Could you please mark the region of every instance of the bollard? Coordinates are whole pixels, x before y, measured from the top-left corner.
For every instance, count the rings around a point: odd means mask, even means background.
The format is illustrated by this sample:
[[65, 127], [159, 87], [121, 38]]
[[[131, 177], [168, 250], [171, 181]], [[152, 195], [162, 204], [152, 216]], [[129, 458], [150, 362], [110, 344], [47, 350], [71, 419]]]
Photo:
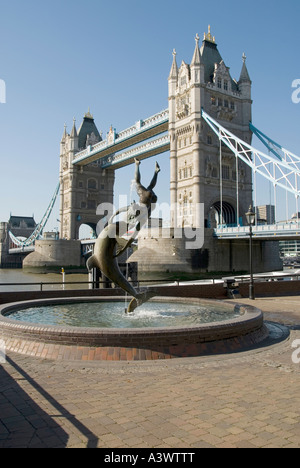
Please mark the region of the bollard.
[[61, 269], [62, 277], [62, 289], [65, 290], [65, 272], [64, 268]]

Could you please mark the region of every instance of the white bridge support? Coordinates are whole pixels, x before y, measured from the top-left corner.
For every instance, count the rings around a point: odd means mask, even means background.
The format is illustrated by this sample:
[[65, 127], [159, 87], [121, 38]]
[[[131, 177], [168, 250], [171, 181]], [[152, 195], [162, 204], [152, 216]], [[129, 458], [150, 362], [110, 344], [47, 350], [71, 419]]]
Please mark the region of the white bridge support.
[[283, 154], [282, 158], [272, 150], [272, 155], [267, 155], [240, 139], [222, 126], [202, 109], [202, 117], [218, 137], [220, 141], [226, 145], [235, 155], [238, 158], [247, 164], [252, 170], [254, 178], [254, 190], [256, 190], [256, 175], [259, 174], [272, 183], [274, 188], [279, 187], [291, 193], [295, 196], [297, 206], [300, 194], [300, 158], [292, 153], [282, 148]]

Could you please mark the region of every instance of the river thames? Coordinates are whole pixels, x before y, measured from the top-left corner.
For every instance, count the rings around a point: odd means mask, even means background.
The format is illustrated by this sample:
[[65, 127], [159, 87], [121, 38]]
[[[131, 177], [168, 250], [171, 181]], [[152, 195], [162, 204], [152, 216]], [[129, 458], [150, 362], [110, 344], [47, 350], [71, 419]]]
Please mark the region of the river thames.
[[[66, 289], [87, 289], [89, 284], [67, 284], [63, 285], [63, 275], [60, 273], [49, 273], [45, 274], [37, 273], [30, 273], [26, 272], [21, 269], [0, 269], [0, 292], [13, 291], [31, 291], [40, 290], [42, 282], [42, 290], [57, 290], [65, 288]], [[89, 281], [88, 274], [75, 274], [70, 273], [65, 275], [65, 282], [85, 282]], [[10, 283], [18, 283], [17, 285], [13, 285]], [[48, 283], [59, 283], [57, 284], [46, 284]], [[33, 283], [39, 283], [37, 284], [31, 284]]]

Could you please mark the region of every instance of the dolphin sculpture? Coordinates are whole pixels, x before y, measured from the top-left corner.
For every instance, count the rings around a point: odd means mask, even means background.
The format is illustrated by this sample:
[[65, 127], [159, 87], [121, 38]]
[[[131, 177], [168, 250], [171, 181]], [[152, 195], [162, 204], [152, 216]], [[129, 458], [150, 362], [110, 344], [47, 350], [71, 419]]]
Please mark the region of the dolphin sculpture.
[[[117, 257], [127, 250], [134, 241], [142, 227], [150, 216], [157, 200], [157, 198], [153, 191], [157, 180], [157, 176], [160, 171], [159, 165], [156, 162], [155, 174], [148, 188], [142, 187], [139, 168], [140, 162], [135, 160], [136, 166], [135, 179], [137, 190], [140, 200], [139, 204], [134, 203], [127, 207], [118, 210], [110, 219], [107, 226], [101, 232], [95, 244], [93, 255], [87, 260], [87, 267], [89, 271], [94, 268], [100, 269], [103, 274], [113, 282], [133, 297], [128, 307], [127, 312], [132, 312], [140, 305], [156, 295], [156, 292], [147, 290], [138, 292], [128, 281], [122, 273], [119, 267]], [[121, 221], [113, 222], [113, 219], [122, 212], [126, 212], [127, 217], [127, 221]], [[133, 228], [133, 232], [130, 236], [126, 238], [126, 234]]]

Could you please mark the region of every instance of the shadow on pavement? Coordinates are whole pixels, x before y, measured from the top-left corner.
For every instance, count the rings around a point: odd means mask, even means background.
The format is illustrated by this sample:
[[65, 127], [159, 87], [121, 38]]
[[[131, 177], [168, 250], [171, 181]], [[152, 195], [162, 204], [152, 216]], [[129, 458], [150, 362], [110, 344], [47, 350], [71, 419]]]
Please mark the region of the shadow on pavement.
[[[0, 365], [0, 448], [62, 448], [67, 446], [69, 436], [61, 426], [52, 418], [65, 418], [87, 439], [86, 448], [92, 448], [97, 447], [98, 439], [94, 434], [56, 400], [26, 372], [7, 355], [6, 362], [14, 368], [19, 374], [18, 378], [13, 379], [5, 369], [5, 366]], [[45, 400], [50, 403], [57, 413], [51, 416], [44, 411], [21, 387], [18, 383], [18, 381], [26, 380]]]

